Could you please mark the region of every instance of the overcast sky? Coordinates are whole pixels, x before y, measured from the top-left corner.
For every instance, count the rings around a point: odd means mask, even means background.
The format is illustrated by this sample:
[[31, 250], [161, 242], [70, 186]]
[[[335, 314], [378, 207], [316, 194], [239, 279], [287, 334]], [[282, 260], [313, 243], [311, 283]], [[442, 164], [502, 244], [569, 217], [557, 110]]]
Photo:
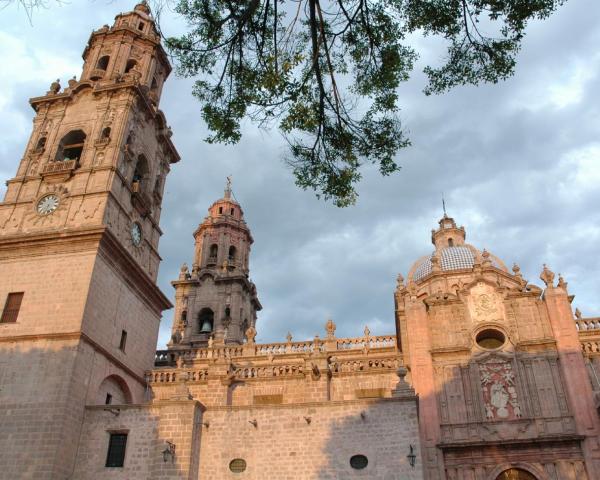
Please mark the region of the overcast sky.
[[[421, 92], [426, 80], [417, 67], [412, 79], [400, 87], [403, 122], [414, 145], [397, 154], [402, 171], [384, 179], [374, 170], [365, 170], [357, 206], [339, 209], [294, 186], [293, 177], [280, 158], [286, 149], [277, 131], [261, 131], [248, 123], [242, 141], [237, 146], [205, 145], [206, 130], [191, 92], [192, 80], [171, 76], [163, 91], [161, 105], [174, 132], [173, 140], [182, 157], [167, 180], [162, 220], [160, 287], [173, 299], [171, 283], [183, 262], [190, 264], [193, 252], [192, 232], [204, 218], [211, 203], [222, 196], [226, 176], [232, 174], [234, 194], [242, 206], [254, 239], [250, 267], [264, 309], [258, 314], [257, 341], [282, 341], [289, 330], [297, 341], [322, 334], [328, 316], [338, 325], [337, 336], [360, 336], [366, 324], [375, 335], [394, 332], [393, 294], [397, 273], [406, 274], [414, 260], [431, 252], [430, 232], [442, 214], [441, 195], [445, 195], [448, 213], [467, 229], [467, 242], [498, 255], [508, 266], [519, 262], [525, 277], [536, 284], [543, 262], [564, 276], [577, 305], [586, 316], [600, 315], [600, 207], [600, 3], [596, 0], [571, 0], [548, 20], [530, 24], [514, 77], [498, 85], [458, 88], [443, 96], [425, 97]], [[12, 5], [0, 11], [0, 179], [13, 177], [30, 133], [33, 114], [27, 98], [43, 95], [56, 77], [65, 80], [81, 73], [81, 55], [92, 29], [111, 23], [118, 12], [132, 9], [134, 2], [75, 0], [34, 13], [31, 27], [23, 11]], [[422, 56], [419, 66], [441, 59], [442, 51], [436, 42], [418, 40]], [[172, 313], [166, 312], [160, 330], [159, 346], [169, 339]], [[176, 33], [177, 19], [167, 18], [166, 33]], [[2, 181], [0, 199], [6, 189]]]

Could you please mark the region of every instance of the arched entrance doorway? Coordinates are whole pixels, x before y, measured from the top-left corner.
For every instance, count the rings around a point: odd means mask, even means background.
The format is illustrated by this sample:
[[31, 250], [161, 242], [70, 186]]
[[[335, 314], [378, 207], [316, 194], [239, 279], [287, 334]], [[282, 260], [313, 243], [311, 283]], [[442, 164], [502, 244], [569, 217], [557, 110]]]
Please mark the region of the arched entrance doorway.
[[495, 480], [537, 480], [534, 475], [524, 470], [517, 468], [511, 468], [504, 471], [497, 476]]

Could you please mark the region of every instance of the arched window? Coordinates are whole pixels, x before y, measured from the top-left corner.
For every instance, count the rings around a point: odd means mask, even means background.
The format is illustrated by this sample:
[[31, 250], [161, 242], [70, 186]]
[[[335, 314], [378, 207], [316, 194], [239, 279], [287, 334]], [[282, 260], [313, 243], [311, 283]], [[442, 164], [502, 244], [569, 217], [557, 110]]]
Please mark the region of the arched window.
[[187, 310], [183, 310], [181, 314], [181, 323], [185, 326], [187, 326]]
[[454, 245], [453, 239], [451, 238], [449, 238], [448, 241], [448, 245], [449, 247], [453, 247]]
[[46, 137], [41, 137], [38, 141], [35, 148], [35, 152], [37, 153], [41, 153], [45, 149], [46, 141], [47, 140]]
[[97, 69], [103, 70], [107, 70], [110, 59], [111, 58], [107, 55], [100, 57], [97, 63], [96, 68]]
[[214, 312], [209, 308], [205, 308], [200, 311], [198, 318], [199, 333], [209, 333], [213, 331], [214, 319]]
[[129, 388], [125, 380], [121, 377], [117, 375], [110, 375], [103, 380], [99, 387], [96, 399], [96, 404], [115, 404], [120, 405], [132, 403], [132, 396]]
[[231, 246], [229, 247], [228, 260], [230, 262], [235, 262], [236, 258], [236, 248], [235, 246]]
[[127, 62], [126, 66], [125, 71], [124, 73], [128, 73], [133, 69], [134, 69], [137, 64], [137, 63], [135, 60], [131, 59]]
[[218, 246], [215, 244], [214, 244], [210, 246], [209, 255], [210, 259], [214, 259], [216, 261], [217, 256], [218, 252]]
[[106, 140], [110, 138], [111, 130], [111, 128], [109, 127], [105, 127], [102, 131], [101, 135], [101, 139]]
[[81, 130], [73, 130], [65, 135], [60, 142], [55, 159], [57, 161], [67, 161], [74, 160], [78, 161], [81, 157], [86, 137], [86, 134]]
[[146, 179], [148, 172], [148, 163], [144, 155], [139, 155], [137, 161], [136, 165], [132, 179], [132, 190], [135, 192], [141, 192], [143, 187], [144, 181]]

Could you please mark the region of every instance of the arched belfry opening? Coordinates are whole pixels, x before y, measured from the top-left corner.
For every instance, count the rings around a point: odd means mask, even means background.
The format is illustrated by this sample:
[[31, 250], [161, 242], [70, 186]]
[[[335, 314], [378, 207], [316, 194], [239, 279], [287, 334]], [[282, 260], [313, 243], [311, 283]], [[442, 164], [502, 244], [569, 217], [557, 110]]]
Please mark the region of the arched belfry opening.
[[79, 161], [82, 155], [86, 137], [86, 134], [81, 130], [73, 130], [64, 135], [60, 142], [55, 158], [56, 161], [70, 161], [72, 160]]
[[198, 316], [199, 333], [212, 333], [214, 326], [214, 312], [209, 308], [203, 308], [200, 312]]
[[132, 179], [132, 190], [135, 192], [140, 192], [143, 190], [145, 181], [149, 172], [148, 163], [144, 155], [143, 154], [138, 156], [137, 162], [134, 171]]
[[228, 256], [228, 260], [231, 264], [232, 263], [236, 261], [237, 251], [235, 246], [230, 246], [229, 249]]
[[135, 68], [137, 64], [136, 60], [131, 59], [127, 61], [127, 62], [124, 73], [128, 73], [135, 69]]
[[100, 57], [97, 63], [96, 68], [102, 70], [107, 70], [110, 59], [111, 58], [107, 55]]

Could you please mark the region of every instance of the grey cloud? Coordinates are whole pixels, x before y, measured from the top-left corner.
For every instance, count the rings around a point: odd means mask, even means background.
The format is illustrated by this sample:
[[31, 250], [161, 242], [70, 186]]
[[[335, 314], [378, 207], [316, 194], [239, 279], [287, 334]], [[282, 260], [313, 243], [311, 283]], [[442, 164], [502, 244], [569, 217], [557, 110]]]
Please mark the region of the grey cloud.
[[[401, 88], [402, 118], [414, 145], [397, 154], [402, 172], [383, 179], [373, 167], [366, 167], [357, 206], [341, 210], [295, 187], [290, 173], [281, 158], [286, 148], [276, 131], [260, 131], [247, 124], [239, 146], [208, 145], [202, 142], [207, 133], [200, 119], [199, 105], [190, 95], [192, 80], [173, 77], [167, 83], [161, 105], [175, 133], [173, 138], [183, 158], [167, 180], [160, 249], [163, 259], [159, 280], [162, 289], [172, 297], [171, 279], [176, 278], [181, 262], [190, 261], [193, 249], [192, 232], [203, 219], [210, 204], [222, 195], [226, 175], [233, 174], [235, 195], [240, 202], [255, 240], [251, 262], [251, 274], [265, 309], [259, 313], [258, 338], [263, 341], [280, 341], [289, 330], [298, 339], [324, 334], [324, 323], [331, 315], [341, 336], [360, 335], [366, 323], [375, 334], [394, 331], [393, 291], [397, 272], [405, 274], [416, 259], [431, 252], [430, 232], [441, 215], [441, 195], [444, 191], [450, 214], [467, 229], [467, 241], [498, 255], [510, 267], [517, 260], [526, 278], [537, 284], [542, 262], [563, 273], [584, 315], [599, 313], [600, 261], [597, 247], [600, 235], [599, 189], [583, 185], [572, 155], [598, 145], [600, 62], [595, 56], [600, 35], [600, 4], [590, 1], [568, 2], [550, 20], [531, 23], [514, 77], [497, 85], [458, 88], [443, 96], [425, 97], [421, 92], [426, 80], [419, 71]], [[29, 49], [56, 49], [77, 63], [91, 29], [111, 21], [115, 14], [132, 6], [121, 1], [86, 9], [80, 4], [40, 13], [34, 28], [22, 35]], [[550, 100], [549, 86], [567, 82], [582, 64], [586, 66], [580, 100], [560, 108]], [[44, 92], [52, 78], [37, 79], [31, 71], [32, 81], [16, 88], [7, 107], [31, 119], [27, 98]], [[0, 172], [12, 175], [27, 139], [28, 131], [12, 139], [0, 159]], [[427, 49], [419, 65], [441, 57], [440, 42], [418, 40]], [[26, 21], [7, 9], [0, 20], [0, 31], [15, 32], [14, 23]], [[160, 342], [167, 342], [172, 312], [167, 312], [162, 324]], [[58, 29], [45, 23], [49, 16], [59, 21]], [[599, 165], [583, 175], [600, 176]]]

